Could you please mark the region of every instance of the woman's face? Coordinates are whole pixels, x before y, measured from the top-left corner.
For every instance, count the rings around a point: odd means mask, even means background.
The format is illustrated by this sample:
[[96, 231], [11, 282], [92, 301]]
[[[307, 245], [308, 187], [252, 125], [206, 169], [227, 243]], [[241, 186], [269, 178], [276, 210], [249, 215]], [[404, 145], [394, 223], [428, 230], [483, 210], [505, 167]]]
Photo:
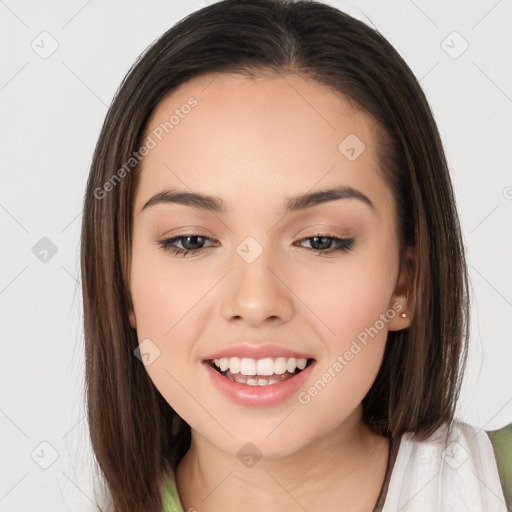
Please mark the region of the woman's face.
[[[373, 383], [381, 363], [388, 330], [407, 328], [410, 319], [400, 317], [406, 303], [406, 273], [399, 274], [395, 207], [392, 193], [382, 178], [375, 150], [377, 127], [371, 116], [355, 109], [342, 95], [297, 75], [254, 79], [227, 74], [191, 80], [169, 95], [152, 114], [146, 134], [147, 153], [142, 162], [140, 180], [135, 199], [130, 290], [134, 307], [129, 319], [136, 328], [148, 375], [168, 402], [196, 433], [218, 448], [235, 455], [250, 440], [266, 458], [288, 455], [332, 432], [346, 420], [360, 417], [362, 400]], [[285, 382], [254, 386], [233, 382], [214, 370], [205, 359], [231, 347], [243, 359], [241, 371], [263, 373], [268, 362], [253, 366], [252, 360], [271, 359], [269, 372], [280, 373], [278, 356], [288, 365], [290, 353], [305, 356], [309, 366]], [[221, 204], [216, 209], [211, 201], [176, 202], [158, 195], [167, 190], [214, 197]], [[344, 193], [297, 201], [293, 198], [346, 186]], [[172, 248], [189, 249], [186, 255], [171, 253]], [[237, 361], [226, 359], [235, 374]], [[268, 375], [248, 379], [269, 382]], [[273, 352], [266, 350], [270, 344], [277, 345]], [[338, 244], [332, 237], [344, 239]]]

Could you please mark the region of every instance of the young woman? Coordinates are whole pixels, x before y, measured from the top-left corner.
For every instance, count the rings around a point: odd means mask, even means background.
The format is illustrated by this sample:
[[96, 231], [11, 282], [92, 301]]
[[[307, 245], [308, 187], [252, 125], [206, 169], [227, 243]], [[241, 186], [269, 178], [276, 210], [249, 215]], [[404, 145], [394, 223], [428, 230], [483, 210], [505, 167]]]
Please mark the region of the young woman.
[[109, 503], [104, 505], [114, 512], [307, 510], [507, 512], [512, 506], [512, 425], [490, 434], [453, 418], [465, 362], [469, 330], [468, 278], [454, 195], [438, 130], [422, 89], [405, 62], [377, 31], [333, 8], [317, 2], [274, 0], [224, 0], [192, 13], [158, 39], [132, 67], [111, 105], [96, 148], [85, 195], [81, 247], [88, 409], [91, 438]]

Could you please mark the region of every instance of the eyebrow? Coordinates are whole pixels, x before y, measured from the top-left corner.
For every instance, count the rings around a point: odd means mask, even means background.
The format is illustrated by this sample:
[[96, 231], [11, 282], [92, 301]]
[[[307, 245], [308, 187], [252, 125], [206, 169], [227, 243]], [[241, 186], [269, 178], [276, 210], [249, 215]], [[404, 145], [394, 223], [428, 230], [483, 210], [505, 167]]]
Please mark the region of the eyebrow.
[[[371, 200], [365, 195], [352, 187], [339, 185], [341, 186], [308, 193], [287, 199], [285, 203], [285, 212], [292, 212], [301, 211], [325, 203], [343, 199], [356, 199], [362, 202], [375, 211], [376, 209]], [[209, 195], [172, 189], [173, 190], [164, 190], [151, 197], [144, 205], [141, 211], [159, 204], [171, 203], [184, 205], [212, 212], [225, 214], [232, 211], [221, 198]]]

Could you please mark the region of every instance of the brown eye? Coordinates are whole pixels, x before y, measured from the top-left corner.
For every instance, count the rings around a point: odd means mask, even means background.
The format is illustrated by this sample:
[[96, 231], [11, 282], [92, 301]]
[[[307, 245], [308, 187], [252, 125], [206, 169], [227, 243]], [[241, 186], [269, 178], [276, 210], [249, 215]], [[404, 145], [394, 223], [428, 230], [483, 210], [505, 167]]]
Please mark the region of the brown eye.
[[310, 241], [311, 250], [316, 253], [322, 255], [340, 251], [347, 252], [351, 249], [355, 241], [353, 238], [342, 238], [334, 236], [320, 234], [312, 237], [308, 237], [301, 240], [300, 242], [306, 241]]
[[[211, 240], [210, 238], [199, 234], [185, 234], [187, 235], [182, 235], [160, 241], [159, 244], [163, 249], [174, 254], [180, 254], [184, 256], [190, 252], [193, 253], [197, 253], [205, 249], [203, 245], [206, 240]], [[181, 243], [182, 248], [176, 246], [177, 243]]]
[[[207, 248], [204, 245], [205, 242], [213, 239], [199, 234], [186, 234], [163, 240], [159, 243], [163, 250], [175, 254], [185, 256], [190, 253], [198, 253]], [[353, 246], [355, 239], [351, 238], [343, 238], [327, 235], [319, 234], [314, 236], [301, 239], [299, 243], [306, 241], [310, 241], [311, 248], [304, 247], [319, 255], [325, 255], [341, 251], [348, 252]], [[181, 244], [182, 247], [178, 247], [177, 244]]]

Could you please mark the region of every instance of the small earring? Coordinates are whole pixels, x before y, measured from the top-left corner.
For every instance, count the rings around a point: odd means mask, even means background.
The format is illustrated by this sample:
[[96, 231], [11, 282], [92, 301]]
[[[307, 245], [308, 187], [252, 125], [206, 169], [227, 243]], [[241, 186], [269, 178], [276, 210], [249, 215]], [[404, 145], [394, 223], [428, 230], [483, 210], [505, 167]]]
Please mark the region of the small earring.
[[[406, 313], [402, 313], [400, 316], [403, 318], [406, 318], [407, 317]], [[407, 290], [406, 297], [406, 302], [408, 299], [408, 292]]]

